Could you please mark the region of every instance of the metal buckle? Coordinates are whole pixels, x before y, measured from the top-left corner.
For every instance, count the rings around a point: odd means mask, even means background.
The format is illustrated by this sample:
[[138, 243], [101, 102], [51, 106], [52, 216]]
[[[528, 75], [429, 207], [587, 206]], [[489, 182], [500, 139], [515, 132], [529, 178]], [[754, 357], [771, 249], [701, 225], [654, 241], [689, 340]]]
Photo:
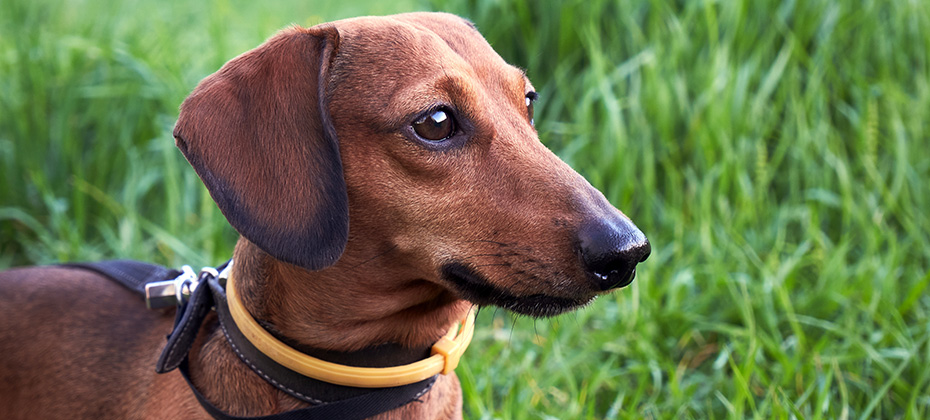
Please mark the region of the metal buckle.
[[233, 261], [231, 258], [222, 271], [215, 275], [220, 286], [225, 288], [227, 279], [228, 279], [233, 265]]
[[181, 305], [187, 301], [198, 286], [205, 276], [217, 276], [218, 274], [215, 268], [209, 267], [202, 268], [199, 274], [195, 273], [189, 265], [184, 265], [181, 269], [182, 273], [174, 279], [147, 283], [145, 286], [145, 294], [146, 306], [150, 309], [155, 309]]

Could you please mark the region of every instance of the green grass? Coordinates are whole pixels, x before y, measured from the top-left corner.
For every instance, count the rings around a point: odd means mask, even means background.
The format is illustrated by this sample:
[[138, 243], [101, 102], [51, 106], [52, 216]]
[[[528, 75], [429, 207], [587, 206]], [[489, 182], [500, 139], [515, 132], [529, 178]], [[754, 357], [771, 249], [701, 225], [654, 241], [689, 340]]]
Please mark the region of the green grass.
[[109, 7], [86, 1], [1, 0], [0, 29], [0, 266], [125, 256], [168, 264], [214, 264], [228, 257], [235, 237], [173, 144], [170, 132], [179, 104], [200, 78], [290, 23], [308, 25], [344, 16], [432, 8], [469, 16], [506, 60], [525, 68], [541, 94], [536, 120], [542, 139], [636, 222], [653, 242], [653, 255], [640, 269], [634, 285], [573, 314], [549, 320], [520, 319], [489, 308], [480, 313], [477, 336], [458, 371], [466, 393], [466, 418], [796, 418], [811, 419], [930, 418], [930, 71], [930, 3], [923, 1], [568, 1], [558, 2], [500, 1], [364, 2], [326, 8], [304, 2], [288, 2], [264, 9], [247, 2], [113, 2]]

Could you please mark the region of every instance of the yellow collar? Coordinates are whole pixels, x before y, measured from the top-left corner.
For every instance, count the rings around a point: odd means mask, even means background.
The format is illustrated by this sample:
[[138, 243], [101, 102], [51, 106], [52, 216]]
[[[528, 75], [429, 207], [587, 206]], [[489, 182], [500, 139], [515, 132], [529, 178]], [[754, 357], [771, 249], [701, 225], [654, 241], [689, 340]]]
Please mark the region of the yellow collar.
[[410, 364], [386, 368], [373, 368], [346, 366], [318, 359], [298, 351], [278, 340], [257, 323], [243, 306], [234, 286], [233, 278], [230, 272], [227, 280], [226, 289], [229, 311], [237, 326], [249, 342], [258, 350], [276, 362], [300, 374], [322, 381], [338, 385], [367, 388], [382, 388], [400, 386], [419, 382], [440, 373], [447, 374], [454, 370], [473, 337], [475, 314], [474, 308], [470, 309], [463, 320], [452, 327], [446, 335], [441, 338], [433, 345], [430, 357]]

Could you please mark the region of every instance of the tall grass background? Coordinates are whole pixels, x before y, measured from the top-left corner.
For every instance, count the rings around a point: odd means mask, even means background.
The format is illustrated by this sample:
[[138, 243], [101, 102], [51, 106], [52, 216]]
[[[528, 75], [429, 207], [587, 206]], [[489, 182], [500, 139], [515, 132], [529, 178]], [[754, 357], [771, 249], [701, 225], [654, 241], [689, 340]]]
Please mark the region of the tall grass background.
[[811, 419], [930, 418], [930, 133], [930, 3], [921, 0], [827, 1], [472, 0], [315, 2], [165, 1], [0, 0], [0, 267], [108, 258], [134, 258], [170, 265], [213, 265], [228, 258], [236, 237], [173, 144], [171, 130], [180, 103], [200, 79], [289, 24], [310, 25], [347, 16], [417, 10], [445, 10], [470, 18], [506, 60], [526, 69], [541, 95], [536, 121], [542, 141], [585, 176], [646, 232], [655, 249], [632, 285], [572, 314], [543, 320], [515, 317], [501, 311], [483, 310], [476, 338], [458, 370], [465, 392], [465, 418], [794, 418]]

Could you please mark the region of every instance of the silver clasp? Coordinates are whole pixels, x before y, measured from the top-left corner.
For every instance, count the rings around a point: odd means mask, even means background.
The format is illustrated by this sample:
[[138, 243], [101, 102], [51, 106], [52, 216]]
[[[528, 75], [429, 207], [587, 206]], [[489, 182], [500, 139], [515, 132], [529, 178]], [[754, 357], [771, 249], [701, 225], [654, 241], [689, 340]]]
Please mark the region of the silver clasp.
[[182, 305], [190, 296], [199, 284], [197, 275], [189, 265], [184, 265], [181, 269], [182, 273], [174, 279], [147, 283], [145, 286], [145, 298], [147, 308], [154, 309]]
[[181, 269], [182, 273], [178, 277], [168, 280], [146, 283], [145, 288], [145, 294], [146, 306], [150, 309], [155, 309], [182, 305], [188, 300], [206, 275], [217, 278], [220, 284], [224, 285], [232, 266], [231, 260], [219, 274], [214, 267], [203, 267], [199, 273], [195, 273], [190, 265], [184, 265]]

